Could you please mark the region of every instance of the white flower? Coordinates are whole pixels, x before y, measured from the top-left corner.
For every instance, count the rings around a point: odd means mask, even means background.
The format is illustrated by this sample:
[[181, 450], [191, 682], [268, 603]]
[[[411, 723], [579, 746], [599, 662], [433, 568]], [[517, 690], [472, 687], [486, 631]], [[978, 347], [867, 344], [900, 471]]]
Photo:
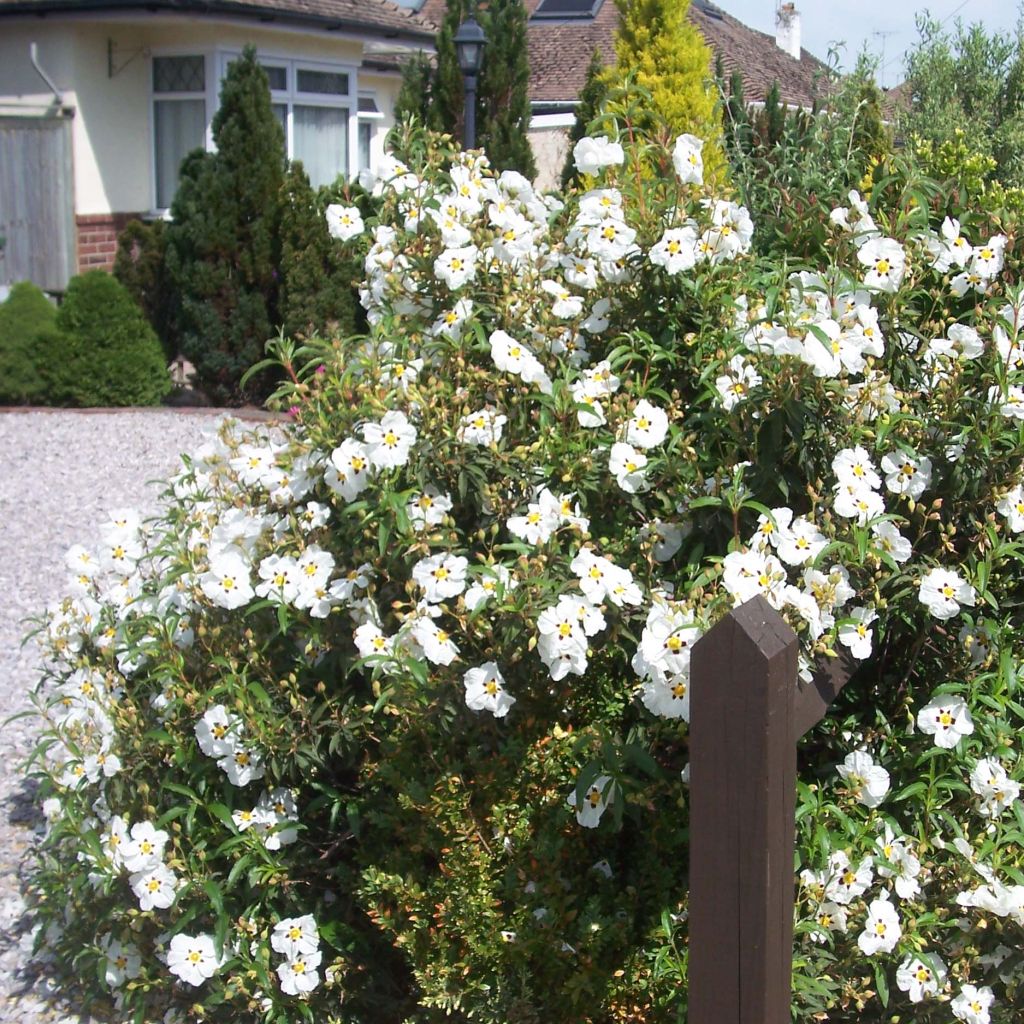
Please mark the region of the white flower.
[[872, 956], [879, 952], [891, 953], [902, 934], [902, 931], [897, 913], [888, 900], [878, 899], [871, 902], [864, 929], [858, 938], [858, 946], [865, 955]]
[[474, 612], [484, 604], [493, 596], [498, 593], [499, 586], [505, 592], [515, 589], [519, 584], [503, 564], [482, 566], [480, 578], [472, 583], [464, 593], [463, 598], [466, 607], [470, 612]]
[[255, 596], [251, 583], [249, 566], [241, 555], [231, 552], [226, 552], [212, 557], [208, 571], [199, 576], [199, 583], [203, 592], [214, 605], [227, 609], [234, 609], [246, 604]]
[[256, 596], [265, 597], [277, 603], [293, 603], [299, 590], [300, 580], [297, 561], [289, 556], [272, 554], [261, 560], [257, 571], [262, 582], [255, 587]]
[[178, 878], [172, 870], [162, 863], [152, 868], [130, 875], [129, 882], [139, 902], [141, 910], [166, 909], [172, 905], [178, 888]]
[[582, 826], [588, 828], [596, 828], [607, 806], [613, 801], [615, 786], [610, 776], [600, 775], [582, 795], [582, 800], [577, 800], [577, 788], [573, 789], [567, 799], [568, 804], [575, 808], [577, 821]]
[[963, 984], [960, 993], [950, 1002], [950, 1009], [956, 1018], [969, 1024], [990, 1024], [989, 1008], [994, 1001], [994, 992], [987, 986], [976, 987], [970, 984]]
[[220, 758], [216, 764], [226, 773], [230, 782], [234, 785], [244, 787], [252, 781], [262, 778], [265, 772], [260, 754], [242, 746], [238, 746], [233, 750]]
[[869, 288], [876, 288], [882, 291], [891, 293], [897, 290], [904, 274], [906, 262], [904, 250], [893, 238], [880, 237], [871, 239], [859, 248], [857, 255], [861, 264], [868, 268], [864, 278], [864, 285]]
[[123, 845], [122, 856], [125, 868], [132, 873], [143, 872], [153, 869], [160, 864], [169, 835], [166, 831], [156, 829], [150, 821], [137, 822], [131, 829], [131, 841]]
[[[844, 907], [832, 901], [825, 901], [818, 906], [814, 919], [818, 926], [828, 932], [840, 932], [845, 933], [847, 928], [847, 913]], [[826, 937], [821, 934], [812, 934], [813, 941], [824, 942]]]
[[896, 978], [899, 989], [907, 993], [911, 1003], [921, 1002], [926, 996], [936, 995], [945, 982], [947, 971], [944, 962], [935, 953], [923, 953], [916, 956], [908, 956], [897, 970]]
[[331, 453], [330, 464], [325, 472], [325, 481], [329, 487], [347, 501], [353, 501], [368, 484], [370, 463], [367, 446], [355, 439], [349, 438]]
[[872, 648], [872, 630], [867, 627], [878, 617], [873, 609], [860, 607], [850, 610], [850, 617], [855, 621], [840, 626], [838, 637], [840, 642], [849, 649], [854, 658], [861, 660], [870, 657]]
[[629, 444], [646, 450], [662, 443], [665, 439], [668, 429], [668, 418], [665, 410], [652, 404], [645, 399], [641, 399], [637, 403], [626, 426], [625, 441]]
[[683, 134], [678, 137], [675, 143], [673, 151], [673, 164], [680, 181], [685, 184], [695, 184], [699, 185], [703, 183], [703, 161], [702, 156], [703, 140], [691, 134]]
[[508, 418], [502, 414], [498, 414], [488, 409], [483, 409], [464, 416], [461, 420], [457, 437], [462, 443], [489, 446], [496, 443], [501, 439], [504, 426]]
[[930, 484], [932, 475], [932, 463], [928, 457], [903, 452], [895, 454], [888, 454], [882, 457], [881, 467], [886, 476], [885, 480], [887, 489], [893, 493], [907, 496], [916, 501]]
[[650, 262], [655, 265], [664, 267], [667, 273], [672, 276], [682, 271], [691, 269], [696, 263], [698, 237], [693, 226], [687, 225], [682, 227], [667, 229], [660, 240], [652, 247], [649, 253]]
[[439, 553], [419, 560], [412, 569], [412, 578], [425, 590], [425, 599], [430, 603], [438, 603], [462, 593], [466, 586], [467, 559], [448, 553]]
[[1011, 532], [1018, 533], [1024, 531], [1024, 487], [1019, 484], [1004, 495], [996, 504], [997, 509], [1007, 520], [1007, 525]]
[[338, 240], [345, 241], [362, 233], [364, 229], [364, 224], [358, 207], [346, 207], [339, 204], [329, 204], [326, 210], [326, 218], [330, 235]]
[[649, 485], [643, 470], [647, 463], [647, 457], [631, 445], [623, 442], [617, 442], [611, 446], [609, 462], [609, 470], [615, 477], [620, 488], [628, 493], [636, 493], [646, 490]]
[[574, 145], [573, 154], [574, 163], [578, 171], [582, 174], [596, 175], [603, 167], [618, 165], [624, 161], [624, 152], [622, 146], [616, 142], [610, 142], [607, 136], [602, 135], [597, 137], [583, 137]]
[[212, 937], [205, 934], [194, 936], [178, 933], [171, 940], [167, 956], [167, 965], [170, 972], [184, 982], [193, 986], [198, 986], [215, 974], [219, 965]]
[[941, 620], [948, 620], [959, 613], [962, 605], [975, 606], [975, 590], [955, 572], [947, 569], [936, 568], [931, 570], [922, 578], [919, 588], [919, 599], [928, 609], [933, 616]]
[[870, 755], [865, 750], [856, 750], [847, 755], [843, 764], [837, 768], [837, 772], [845, 781], [852, 795], [864, 806], [872, 808], [880, 804], [889, 790], [890, 780], [889, 774], [883, 767], [876, 765]]
[[724, 409], [729, 412], [740, 402], [746, 399], [751, 389], [761, 384], [762, 379], [750, 362], [743, 355], [736, 355], [730, 359], [726, 372], [716, 378], [715, 387], [719, 394]]
[[195, 727], [195, 732], [201, 751], [208, 756], [218, 758], [230, 753], [235, 749], [242, 730], [242, 723], [239, 717], [227, 711], [225, 705], [217, 704], [207, 710]]
[[590, 253], [599, 260], [612, 262], [622, 259], [633, 252], [636, 232], [622, 221], [614, 217], [607, 217], [588, 230], [586, 238]]
[[466, 245], [445, 250], [434, 261], [434, 275], [454, 291], [475, 278], [479, 251], [475, 245]]
[[319, 947], [318, 927], [313, 916], [308, 914], [300, 917], [283, 919], [276, 924], [271, 935], [271, 947], [277, 952], [291, 958], [316, 952]]
[[643, 682], [641, 692], [641, 701], [652, 714], [668, 718], [680, 718], [688, 722], [690, 715], [690, 676], [688, 667], [683, 671], [665, 678], [651, 677]]
[[385, 414], [379, 423], [366, 423], [362, 429], [363, 437], [366, 444], [367, 456], [372, 466], [377, 469], [382, 469], [402, 466], [407, 462], [410, 450], [417, 438], [416, 428], [410, 423], [403, 412], [393, 410]]
[[427, 486], [424, 491], [410, 499], [406, 508], [411, 523], [418, 528], [441, 525], [445, 515], [452, 509], [452, 501], [449, 494], [440, 492], [432, 486]]
[[516, 699], [505, 691], [505, 682], [495, 662], [485, 662], [483, 665], [466, 670], [463, 677], [466, 704], [471, 709], [477, 711], [489, 711], [497, 718], [505, 717]]
[[859, 489], [877, 489], [881, 484], [881, 480], [868, 453], [860, 445], [850, 449], [843, 449], [833, 458], [832, 469], [839, 483]]
[[966, 703], [961, 698], [944, 694], [935, 697], [918, 712], [917, 719], [918, 728], [924, 733], [933, 736], [936, 746], [948, 749], [954, 748], [962, 737], [973, 733], [974, 726]]
[[722, 562], [722, 585], [733, 597], [734, 605], [739, 606], [755, 596], [762, 595], [776, 608], [780, 608], [784, 602], [784, 590], [786, 579], [786, 570], [780, 561], [772, 554], [759, 550], [731, 551]]
[[104, 979], [109, 987], [119, 987], [127, 980], [137, 978], [141, 972], [141, 959], [137, 947], [129, 942], [123, 943], [107, 934], [100, 943], [100, 949], [106, 957], [106, 963], [104, 973]]
[[459, 648], [452, 640], [447, 630], [437, 625], [430, 613], [416, 616], [412, 626], [412, 637], [422, 650], [423, 654], [432, 664], [448, 665], [459, 655]]
[[827, 871], [823, 875], [825, 897], [841, 905], [847, 905], [864, 894], [873, 882], [873, 872], [871, 859], [866, 857], [854, 868], [850, 863], [847, 853], [841, 849], [830, 855]]
[[317, 969], [321, 962], [322, 954], [318, 951], [311, 953], [298, 955], [285, 961], [278, 966], [277, 973], [281, 983], [282, 992], [289, 995], [303, 995], [310, 992], [317, 987], [320, 981], [320, 977]]
[[1019, 798], [1020, 784], [1008, 776], [1002, 765], [995, 757], [979, 759], [971, 773], [971, 789], [981, 798], [979, 810], [986, 817], [998, 817]]
[[619, 567], [605, 557], [595, 555], [589, 548], [582, 548], [570, 564], [570, 568], [579, 578], [581, 588], [587, 599], [595, 605], [601, 605], [606, 599], [618, 607], [625, 605], [640, 605], [642, 598], [641, 593], [628, 570]]
[[912, 545], [899, 531], [891, 521], [884, 520], [872, 523], [871, 528], [879, 548], [899, 564], [906, 562], [912, 555]]

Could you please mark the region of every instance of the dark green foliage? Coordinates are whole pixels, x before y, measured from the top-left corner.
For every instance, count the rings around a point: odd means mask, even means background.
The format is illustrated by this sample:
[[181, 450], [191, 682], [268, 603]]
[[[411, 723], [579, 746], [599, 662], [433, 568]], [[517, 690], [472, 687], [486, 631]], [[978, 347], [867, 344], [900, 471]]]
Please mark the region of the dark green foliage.
[[577, 182], [578, 178], [573, 156], [573, 148], [579, 140], [589, 133], [588, 129], [592, 121], [599, 115], [608, 91], [607, 84], [603, 76], [604, 64], [600, 51], [595, 48], [588, 66], [585, 85], [579, 96], [576, 111], [576, 119], [569, 136], [566, 160], [563, 168], [561, 182], [563, 190]]
[[522, 0], [493, 0], [480, 17], [488, 40], [478, 86], [477, 145], [486, 152], [493, 166], [500, 170], [515, 170], [532, 180], [537, 171], [527, 133], [530, 117], [528, 90], [529, 84], [529, 65], [527, 57], [527, 18]]
[[402, 84], [396, 101], [394, 115], [395, 125], [400, 124], [406, 119], [412, 117], [422, 124], [427, 125], [433, 106], [432, 101], [432, 93], [434, 70], [429, 57], [421, 51], [417, 51], [402, 67]]
[[45, 402], [46, 398], [40, 365], [39, 335], [54, 324], [56, 309], [40, 289], [30, 282], [21, 282], [14, 285], [6, 301], [0, 305], [0, 404], [29, 404]]
[[97, 270], [72, 278], [56, 317], [55, 327], [42, 332], [40, 345], [44, 378], [48, 386], [50, 403], [80, 406], [156, 405], [172, 388], [159, 340], [128, 291], [110, 274]]
[[348, 335], [356, 330], [355, 282], [359, 279], [360, 269], [345, 258], [346, 247], [337, 245], [329, 236], [325, 215], [325, 204], [312, 188], [301, 162], [291, 163], [282, 188], [280, 233], [281, 273], [279, 310], [284, 334], [290, 337], [333, 334]]
[[118, 237], [118, 247], [113, 269], [114, 275], [125, 287], [142, 310], [163, 345], [165, 357], [169, 361], [178, 354], [178, 336], [176, 314], [176, 293], [166, 266], [167, 223], [160, 219], [147, 223], [137, 219], [129, 222]]
[[[516, 170], [532, 179], [536, 174], [536, 167], [527, 135], [530, 114], [528, 97], [529, 69], [527, 54], [527, 16], [522, 0], [492, 0], [486, 10], [476, 10], [476, 16], [487, 37], [477, 88], [476, 119], [476, 146], [484, 150], [494, 166], [501, 170]], [[407, 62], [403, 74], [403, 86], [396, 109], [396, 124], [411, 115], [428, 128], [449, 133], [458, 140], [464, 139], [464, 116], [465, 94], [453, 38], [472, 8], [465, 0], [448, 0], [447, 9], [436, 39], [436, 60], [433, 68], [422, 55]], [[400, 145], [400, 134], [394, 133], [390, 142]]]
[[222, 88], [220, 106], [212, 124], [217, 153], [191, 155], [182, 165], [180, 184], [172, 206], [173, 223], [167, 229], [167, 265], [180, 297], [181, 351], [196, 366], [196, 384], [215, 401], [235, 402], [262, 398], [269, 386], [264, 378], [251, 378], [243, 390], [239, 379], [259, 358], [278, 321], [279, 203], [286, 165], [283, 133], [273, 113], [266, 74], [257, 61], [254, 48], [248, 47], [229, 69]]
[[755, 224], [754, 244], [762, 254], [817, 259], [822, 255], [830, 239], [829, 214], [834, 207], [847, 205], [849, 194], [889, 151], [890, 143], [880, 115], [880, 96], [872, 80], [872, 69], [862, 62], [854, 73], [824, 90], [828, 102], [811, 110], [785, 110], [777, 85], [773, 85], [760, 109], [746, 106], [739, 74], [733, 75], [728, 88], [719, 80], [724, 95], [725, 137], [732, 179]]

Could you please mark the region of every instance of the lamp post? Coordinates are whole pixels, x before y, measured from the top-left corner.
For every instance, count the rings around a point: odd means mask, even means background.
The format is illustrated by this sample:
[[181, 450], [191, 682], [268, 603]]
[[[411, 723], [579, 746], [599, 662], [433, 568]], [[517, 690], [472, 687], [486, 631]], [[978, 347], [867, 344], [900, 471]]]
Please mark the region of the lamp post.
[[460, 25], [453, 39], [456, 50], [457, 59], [463, 78], [465, 100], [463, 145], [466, 150], [475, 147], [475, 108], [477, 76], [481, 67], [486, 38], [483, 30], [476, 20], [474, 9]]

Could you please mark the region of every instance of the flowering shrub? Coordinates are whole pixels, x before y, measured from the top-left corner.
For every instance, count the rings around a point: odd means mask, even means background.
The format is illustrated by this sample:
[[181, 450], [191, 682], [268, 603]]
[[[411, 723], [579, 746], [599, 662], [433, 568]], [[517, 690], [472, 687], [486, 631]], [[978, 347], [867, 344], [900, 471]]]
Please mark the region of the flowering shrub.
[[805, 268], [759, 264], [750, 253], [754, 226], [742, 206], [704, 192], [700, 140], [684, 135], [671, 152], [627, 135], [581, 142], [587, 189], [551, 197], [434, 137], [405, 140], [409, 167], [393, 162], [371, 186], [381, 212], [368, 222], [353, 208], [327, 212], [339, 245], [363, 247], [367, 336], [274, 347], [291, 381], [278, 396], [292, 418], [283, 429], [241, 433], [227, 425], [170, 483], [165, 514], [151, 524], [115, 510], [96, 548], [69, 551], [70, 593], [40, 629], [53, 664], [41, 696], [48, 730], [37, 757], [49, 827], [34, 885], [42, 946], [138, 1021], [684, 1021], [686, 1009], [687, 734], [690, 650], [729, 608], [762, 594], [798, 632], [802, 674], [844, 650], [861, 665], [828, 716], [801, 744], [795, 1008], [803, 1020], [1012, 1021], [1020, 1004], [1020, 928], [1024, 924], [1019, 683], [1024, 298], [1005, 267], [1012, 240], [982, 233], [973, 214], [908, 194], [874, 209], [856, 194], [830, 220], [829, 264]]

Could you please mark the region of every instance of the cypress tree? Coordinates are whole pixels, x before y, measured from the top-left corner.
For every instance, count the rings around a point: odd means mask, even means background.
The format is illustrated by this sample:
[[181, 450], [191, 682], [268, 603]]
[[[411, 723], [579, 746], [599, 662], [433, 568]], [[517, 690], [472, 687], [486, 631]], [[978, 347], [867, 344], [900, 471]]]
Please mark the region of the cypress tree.
[[331, 241], [327, 226], [324, 205], [310, 184], [301, 162], [294, 161], [287, 172], [281, 193], [281, 274], [279, 307], [283, 331], [288, 337], [353, 333], [356, 326], [355, 296], [352, 267], [342, 262], [338, 255], [344, 248]]
[[720, 181], [727, 172], [722, 146], [722, 124], [716, 108], [718, 99], [708, 87], [711, 77], [711, 51], [688, 17], [689, 0], [615, 0], [620, 16], [615, 42], [617, 64], [610, 76], [612, 86], [623, 87], [630, 78], [651, 95], [655, 112], [666, 124], [671, 134], [691, 133], [704, 140], [703, 157], [705, 181]]
[[[428, 128], [453, 134], [456, 139], [462, 139], [464, 131], [464, 94], [462, 74], [458, 64], [454, 37], [467, 11], [467, 0], [447, 0], [447, 9], [436, 39], [436, 63], [431, 87], [428, 115], [425, 120]], [[478, 133], [481, 126], [478, 119]]]
[[568, 138], [568, 149], [561, 179], [562, 188], [566, 189], [579, 180], [573, 157], [573, 150], [577, 142], [588, 133], [590, 124], [601, 112], [607, 93], [607, 84], [604, 65], [600, 51], [595, 48], [588, 66], [585, 84], [579, 96], [576, 111], [576, 119]]
[[402, 65], [402, 84], [395, 104], [394, 119], [396, 125], [401, 125], [408, 117], [414, 117], [422, 124], [426, 125], [430, 116], [432, 101], [432, 88], [433, 68], [429, 59], [422, 51], [418, 51]]
[[182, 351], [196, 367], [196, 382], [214, 401], [239, 401], [262, 397], [269, 382], [252, 382], [243, 390], [239, 381], [247, 369], [259, 359], [278, 319], [279, 204], [286, 163], [283, 133], [271, 107], [268, 81], [252, 47], [246, 47], [242, 57], [230, 66], [222, 88], [219, 109], [212, 124], [217, 153], [192, 155], [183, 163], [179, 189], [171, 208], [173, 220], [167, 231], [168, 266], [181, 299], [179, 318]]
[[481, 14], [481, 22], [488, 39], [478, 84], [477, 145], [484, 149], [493, 166], [500, 170], [516, 170], [531, 180], [536, 176], [537, 170], [527, 133], [530, 119], [529, 92], [529, 66], [527, 54], [527, 16], [522, 0], [491, 0], [487, 10]]

